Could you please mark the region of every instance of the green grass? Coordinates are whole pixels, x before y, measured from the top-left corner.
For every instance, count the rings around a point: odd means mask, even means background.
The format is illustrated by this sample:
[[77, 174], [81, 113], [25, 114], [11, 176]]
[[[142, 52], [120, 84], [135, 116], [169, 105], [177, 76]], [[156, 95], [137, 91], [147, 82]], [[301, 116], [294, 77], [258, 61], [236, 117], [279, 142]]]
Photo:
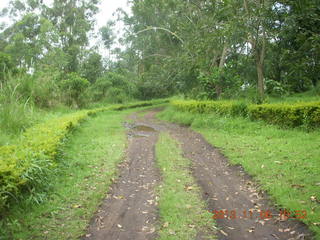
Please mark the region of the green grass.
[[40, 109], [30, 106], [17, 103], [10, 104], [5, 104], [2, 106], [0, 106], [0, 147], [4, 145], [11, 145], [16, 143], [24, 130], [34, 125], [39, 123], [44, 122], [50, 119], [56, 118], [69, 113], [75, 112], [77, 111], [63, 106], [54, 108], [49, 110], [44, 110]]
[[21, 202], [11, 209], [9, 215], [0, 222], [0, 239], [77, 239], [85, 233], [85, 228], [104, 197], [112, 179], [116, 177], [117, 170], [117, 165], [124, 157], [126, 142], [125, 130], [121, 123], [126, 115], [135, 109], [127, 111], [111, 111], [100, 113], [95, 117], [83, 123], [80, 128], [76, 130], [63, 149], [64, 154], [58, 159], [59, 169], [56, 175], [49, 181], [53, 183], [49, 196], [49, 200], [42, 204], [31, 206], [27, 199]]
[[320, 87], [316, 88], [318, 89], [314, 89], [303, 93], [298, 93], [292, 94], [288, 96], [280, 97], [270, 97], [268, 95], [266, 101], [269, 103], [279, 103], [283, 102], [287, 103], [306, 102], [312, 102], [319, 101], [320, 99]]
[[264, 190], [268, 192], [274, 202], [279, 208], [282, 207], [292, 210], [307, 210], [307, 216], [303, 221], [316, 233], [317, 239], [320, 239], [320, 157], [320, 131], [308, 132], [296, 129], [285, 130], [260, 122], [253, 122], [247, 119], [241, 118], [234, 118], [217, 116], [213, 114], [200, 114], [181, 112], [169, 108], [158, 115], [162, 119], [189, 125], [195, 130], [199, 132], [213, 145], [219, 148], [230, 160], [234, 164], [241, 164], [249, 174], [251, 174]]
[[[211, 214], [205, 210], [206, 204], [201, 199], [200, 191], [190, 171], [190, 161], [182, 157], [181, 156], [181, 151], [178, 147], [176, 142], [170, 138], [167, 134], [160, 134], [159, 141], [156, 146], [156, 152], [157, 162], [163, 177], [163, 183], [158, 187], [159, 201], [160, 224], [158, 232], [159, 236], [159, 240], [194, 240], [198, 231], [206, 231], [209, 229], [215, 229]], [[210, 239], [214, 239], [214, 237], [210, 235]]]

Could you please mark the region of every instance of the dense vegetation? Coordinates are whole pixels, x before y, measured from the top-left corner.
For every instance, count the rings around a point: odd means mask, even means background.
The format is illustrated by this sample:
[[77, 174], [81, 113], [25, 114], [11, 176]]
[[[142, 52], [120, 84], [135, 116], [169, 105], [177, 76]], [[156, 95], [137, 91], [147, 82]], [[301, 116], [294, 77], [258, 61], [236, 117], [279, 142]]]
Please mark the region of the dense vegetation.
[[[270, 96], [283, 97], [291, 94], [308, 92], [309, 95], [319, 95], [318, 78], [320, 67], [319, 59], [320, 45], [319, 29], [315, 26], [320, 25], [320, 10], [316, 0], [283, 1], [269, 0], [251, 1], [247, 0], [214, 1], [194, 0], [190, 1], [178, 0], [148, 0], [131, 2], [132, 15], [118, 9], [119, 19], [125, 21], [126, 33], [119, 41], [125, 48], [114, 48], [117, 41], [115, 23], [106, 19], [106, 25], [96, 32], [94, 26], [99, 4], [99, 0], [54, 0], [52, 4], [38, 0], [11, 0], [9, 6], [1, 11], [1, 15], [11, 19], [0, 26], [0, 129], [4, 133], [0, 140], [1, 145], [10, 142], [12, 137], [43, 117], [43, 110], [61, 109], [62, 106], [77, 108], [87, 107], [96, 102], [114, 102], [119, 103], [136, 99], [149, 99], [179, 94], [198, 99], [244, 98], [259, 103]], [[101, 46], [105, 49], [106, 54], [102, 55]], [[100, 40], [95, 44], [91, 44], [96, 39]]]
[[320, 15], [319, 4], [317, 0], [261, 0], [257, 1], [249, 0], [231, 0], [227, 1], [211, 0], [192, 0], [188, 1], [180, 0], [147, 0], [143, 1], [133, 1], [133, 16], [124, 18], [130, 28], [127, 40], [130, 46], [123, 57], [124, 62], [131, 62], [136, 69], [140, 83], [139, 88], [145, 90], [145, 97], [158, 96], [180, 92], [192, 97], [213, 99], [218, 98], [245, 97], [258, 102], [262, 102], [267, 95], [281, 96], [313, 90], [319, 93], [318, 83], [320, 66], [320, 37], [319, 33]]

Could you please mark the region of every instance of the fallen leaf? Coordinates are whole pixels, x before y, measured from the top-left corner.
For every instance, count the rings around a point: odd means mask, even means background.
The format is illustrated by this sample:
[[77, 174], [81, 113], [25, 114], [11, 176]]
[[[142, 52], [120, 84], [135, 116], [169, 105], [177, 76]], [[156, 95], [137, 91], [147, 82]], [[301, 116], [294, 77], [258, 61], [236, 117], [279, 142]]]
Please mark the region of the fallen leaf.
[[184, 189], [187, 191], [190, 191], [194, 189], [192, 186], [188, 186]]
[[81, 208], [81, 205], [76, 204], [71, 207], [73, 208]]
[[86, 234], [85, 237], [87, 237], [87, 238], [91, 237], [91, 234]]
[[271, 234], [271, 236], [272, 236], [276, 239], [281, 239], [275, 234]]
[[222, 230], [220, 230], [220, 231], [223, 235], [228, 236], [228, 234]]
[[166, 221], [163, 225], [164, 228], [167, 228], [169, 225], [168, 221], [167, 223]]
[[316, 196], [312, 196], [310, 197], [311, 201], [317, 201], [317, 200]]
[[174, 232], [171, 228], [169, 231], [170, 236], [171, 235], [176, 235], [175, 230]]

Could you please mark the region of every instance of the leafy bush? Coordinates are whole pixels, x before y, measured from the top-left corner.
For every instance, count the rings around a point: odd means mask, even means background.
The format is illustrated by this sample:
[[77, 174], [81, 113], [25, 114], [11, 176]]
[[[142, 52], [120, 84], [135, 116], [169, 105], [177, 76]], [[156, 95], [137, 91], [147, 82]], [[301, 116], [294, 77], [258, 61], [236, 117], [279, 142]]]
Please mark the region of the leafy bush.
[[247, 114], [247, 106], [245, 103], [232, 101], [198, 101], [192, 100], [190, 101], [173, 101], [172, 104], [175, 107], [179, 110], [191, 112], [204, 113], [208, 113], [213, 112], [220, 115], [237, 115], [246, 116]]
[[85, 90], [89, 87], [90, 84], [89, 81], [84, 78], [80, 77], [77, 73], [69, 73], [66, 77], [60, 84], [61, 87], [65, 94], [66, 103], [71, 106], [72, 105], [77, 106], [75, 107], [83, 106], [84, 104], [84, 94]]
[[237, 73], [229, 70], [227, 65], [226, 69], [220, 69], [216, 67], [212, 69], [211, 73], [204, 73], [200, 72], [198, 79], [200, 84], [200, 88], [199, 92], [197, 96], [198, 99], [208, 99], [227, 98], [234, 97], [234, 93], [239, 91], [241, 85], [243, 81]]
[[284, 96], [288, 94], [288, 87], [283, 85], [283, 84], [277, 81], [270, 79], [265, 79], [266, 89], [266, 93], [272, 96]]
[[254, 120], [261, 120], [284, 127], [295, 127], [303, 125], [310, 128], [320, 127], [320, 102], [297, 103], [293, 104], [286, 103], [278, 104], [270, 104], [254, 105], [256, 104], [247, 105], [246, 103], [233, 101], [198, 101], [193, 100], [189, 101], [174, 101], [170, 103], [177, 109], [181, 111], [200, 113], [215, 113], [220, 115], [241, 116], [245, 117], [248, 116]]
[[84, 119], [88, 114], [87, 110], [77, 113], [43, 123], [26, 130], [22, 137], [20, 142], [15, 146], [5, 146], [0, 148], [0, 209], [4, 207], [10, 195], [16, 195], [22, 190], [26, 189], [30, 192], [32, 192], [34, 188], [38, 188], [42, 184], [46, 184], [45, 179], [49, 170], [54, 166], [53, 160], [62, 141], [71, 128], [78, 124], [80, 120]]
[[101, 101], [101, 100], [112, 103], [122, 103], [129, 100], [133, 99], [136, 94], [137, 90], [135, 84], [127, 79], [125, 76], [118, 73], [112, 72], [108, 72], [101, 77], [97, 79], [97, 80], [90, 88], [90, 94], [92, 95], [93, 101]]
[[308, 102], [310, 103], [282, 104], [274, 104], [252, 105], [249, 106], [249, 112], [250, 118], [257, 120], [263, 120], [269, 123], [279, 125], [285, 127], [296, 127], [301, 125], [305, 125], [311, 128], [320, 126], [320, 102]]
[[7, 77], [8, 74], [13, 71], [15, 67], [13, 62], [11, 56], [2, 52], [0, 52], [0, 83], [4, 81]]

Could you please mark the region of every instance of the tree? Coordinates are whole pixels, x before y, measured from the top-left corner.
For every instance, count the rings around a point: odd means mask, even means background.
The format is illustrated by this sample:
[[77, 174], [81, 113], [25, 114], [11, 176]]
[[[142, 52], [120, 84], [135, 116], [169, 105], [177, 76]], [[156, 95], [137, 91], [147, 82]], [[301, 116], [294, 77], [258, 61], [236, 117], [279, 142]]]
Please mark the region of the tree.
[[51, 8], [47, 7], [44, 12], [44, 16], [51, 21], [53, 25], [55, 25], [59, 34], [60, 44], [63, 50], [67, 55], [68, 62], [66, 67], [65, 67], [64, 71], [69, 72], [74, 72], [78, 71], [79, 61], [79, 56], [81, 51], [88, 43], [88, 32], [92, 29], [94, 21], [93, 17], [96, 13], [98, 9], [97, 6], [98, 0], [54, 0]]
[[102, 61], [102, 56], [98, 53], [91, 50], [86, 58], [85, 58], [81, 68], [82, 76], [88, 80], [90, 81], [88, 82], [94, 83], [102, 74], [104, 70], [103, 64]]

